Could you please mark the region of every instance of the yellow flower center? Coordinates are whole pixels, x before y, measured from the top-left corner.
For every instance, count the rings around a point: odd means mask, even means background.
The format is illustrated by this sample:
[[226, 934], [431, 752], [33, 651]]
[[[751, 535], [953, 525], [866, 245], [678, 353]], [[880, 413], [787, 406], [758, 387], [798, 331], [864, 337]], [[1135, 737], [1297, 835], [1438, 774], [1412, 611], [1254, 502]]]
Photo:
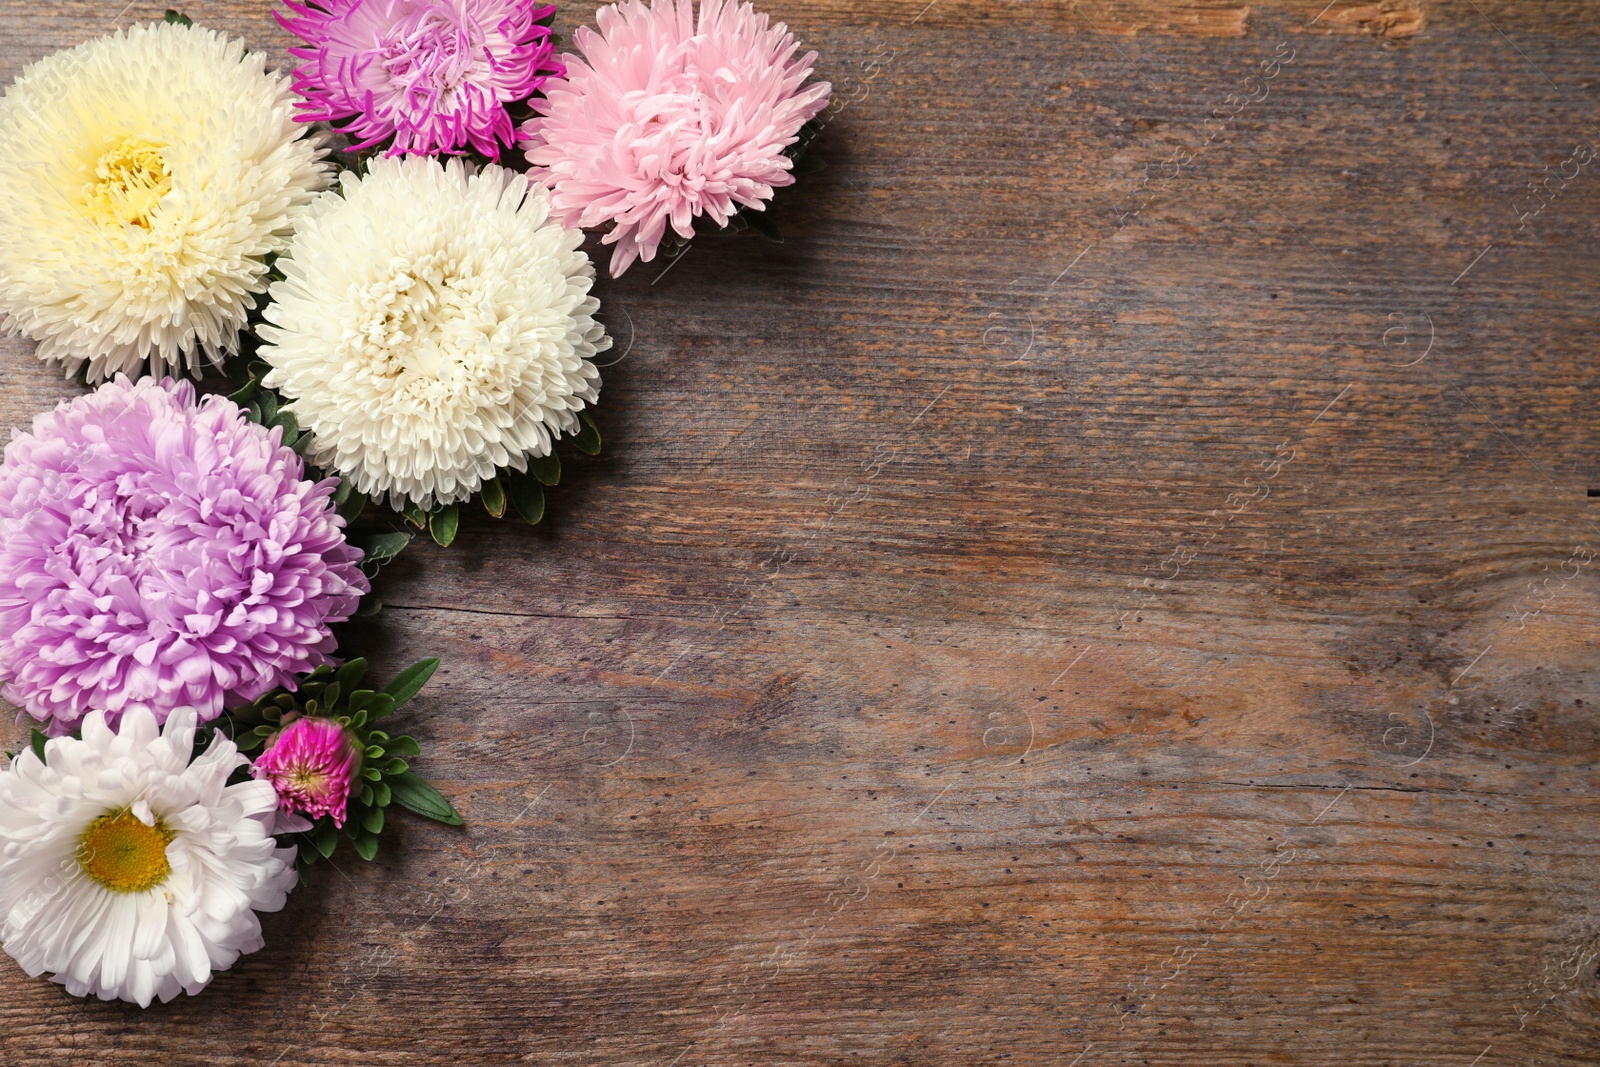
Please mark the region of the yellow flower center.
[[127, 809], [101, 815], [89, 826], [82, 839], [78, 852], [78, 860], [85, 873], [112, 892], [127, 893], [143, 892], [163, 883], [171, 871], [165, 852], [175, 835], [158, 820], [154, 826], [146, 825]]
[[289, 774], [290, 783], [293, 787], [309, 793], [319, 793], [327, 788], [327, 775], [307, 764], [301, 764], [293, 767]]
[[161, 154], [161, 146], [126, 136], [117, 141], [99, 157], [95, 172], [98, 180], [84, 187], [88, 210], [97, 220], [105, 224], [134, 225], [149, 229], [149, 218], [172, 184]]

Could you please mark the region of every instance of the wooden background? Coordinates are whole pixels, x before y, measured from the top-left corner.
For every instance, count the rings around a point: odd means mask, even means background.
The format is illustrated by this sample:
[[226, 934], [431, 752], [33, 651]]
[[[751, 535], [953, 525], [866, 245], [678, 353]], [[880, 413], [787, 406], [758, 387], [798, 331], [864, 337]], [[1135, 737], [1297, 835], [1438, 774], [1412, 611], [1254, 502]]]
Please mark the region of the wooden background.
[[[0, 959], [0, 1062], [9, 1064], [714, 1065], [748, 1064], [1569, 1065], [1600, 1063], [1600, 778], [1594, 345], [1600, 164], [1560, 166], [1600, 134], [1600, 6], [1575, 2], [1008, 0], [774, 0], [766, 6], [817, 50], [839, 96], [818, 147], [830, 168], [778, 200], [788, 244], [705, 239], [668, 271], [647, 265], [598, 287], [621, 360], [604, 373], [605, 455], [574, 469], [537, 530], [472, 518], [452, 550], [420, 544], [380, 582], [389, 610], [351, 640], [389, 669], [434, 652], [446, 663], [407, 718], [430, 752], [422, 762], [468, 818], [464, 831], [409, 822], [372, 866], [345, 852], [266, 924], [270, 943], [195, 999], [147, 1010], [75, 1000]], [[0, 75], [164, 5], [3, 0]], [[64, 390], [14, 339], [0, 361], [0, 419], [20, 426]], [[284, 58], [266, 0], [194, 0], [187, 13]], [[1542, 211], [1524, 189], [1550, 177]]]

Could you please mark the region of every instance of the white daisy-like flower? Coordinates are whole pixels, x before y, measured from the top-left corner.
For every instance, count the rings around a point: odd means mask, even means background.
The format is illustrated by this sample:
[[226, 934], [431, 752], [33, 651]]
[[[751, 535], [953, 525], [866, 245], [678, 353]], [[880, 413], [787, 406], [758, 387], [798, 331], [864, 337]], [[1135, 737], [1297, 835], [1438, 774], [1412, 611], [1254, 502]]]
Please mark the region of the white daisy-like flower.
[[115, 733], [98, 711], [84, 719], [82, 739], [63, 737], [46, 741], [44, 763], [30, 750], [19, 754], [0, 778], [0, 939], [5, 949], [32, 977], [47, 973], [71, 993], [149, 1005], [154, 997], [168, 1002], [181, 991], [194, 995], [241, 956], [263, 946], [257, 911], [279, 911], [297, 878], [293, 847], [279, 848], [271, 835], [278, 801], [270, 782], [254, 780], [228, 786], [231, 772], [247, 762], [228, 738], [217, 734], [205, 752], [191, 762], [196, 719], [192, 708], [173, 710], [162, 733], [148, 711], [127, 712]]
[[283, 251], [297, 219], [332, 178], [321, 142], [296, 123], [289, 79], [264, 69], [264, 59], [214, 31], [162, 24], [134, 27], [49, 56], [26, 69], [0, 103], [0, 324], [36, 340], [40, 359], [62, 361], [70, 375], [87, 360], [91, 382], [125, 373], [135, 377], [147, 357], [153, 374], [201, 373], [202, 355], [214, 362], [237, 350], [238, 334], [267, 284], [267, 255]]
[[367, 176], [342, 175], [342, 194], [321, 194], [278, 267], [287, 277], [272, 284], [259, 356], [273, 366], [263, 383], [287, 396], [300, 425], [315, 432], [309, 459], [350, 477], [358, 490], [402, 508], [407, 501], [428, 508], [467, 499], [501, 467], [524, 471], [527, 457], [549, 455], [554, 438], [581, 429], [577, 413], [597, 400], [600, 375], [590, 359], [612, 343], [594, 317], [593, 266], [581, 250], [582, 233], [549, 220], [547, 193], [524, 176], [492, 164], [474, 175], [457, 159], [442, 166], [427, 157], [374, 160]]

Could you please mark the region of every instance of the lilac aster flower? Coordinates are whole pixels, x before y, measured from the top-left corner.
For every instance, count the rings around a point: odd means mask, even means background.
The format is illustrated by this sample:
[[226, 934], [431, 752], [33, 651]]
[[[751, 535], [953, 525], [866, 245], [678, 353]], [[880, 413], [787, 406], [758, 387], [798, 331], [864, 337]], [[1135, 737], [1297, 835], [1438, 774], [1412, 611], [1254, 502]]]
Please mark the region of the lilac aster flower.
[[295, 88], [307, 101], [300, 106], [299, 121], [351, 121], [340, 127], [361, 149], [395, 138], [387, 154], [459, 152], [469, 146], [498, 161], [501, 144], [511, 146], [516, 134], [505, 104], [524, 101], [550, 77], [563, 72], [546, 22], [555, 9], [529, 0], [309, 0], [305, 4], [286, 0], [291, 16], [278, 15], [281, 25], [307, 43], [289, 52], [307, 61], [295, 71]]
[[329, 499], [337, 483], [305, 481], [301, 458], [281, 444], [281, 432], [248, 422], [236, 404], [215, 395], [198, 404], [190, 382], [118, 379], [36, 418], [31, 433], [15, 431], [0, 468], [0, 676], [4, 696], [60, 735], [71, 732], [90, 710], [103, 710], [113, 727], [128, 710], [147, 709], [161, 722], [175, 708], [192, 705], [204, 722], [327, 662], [335, 646], [328, 624], [348, 619], [368, 585]]

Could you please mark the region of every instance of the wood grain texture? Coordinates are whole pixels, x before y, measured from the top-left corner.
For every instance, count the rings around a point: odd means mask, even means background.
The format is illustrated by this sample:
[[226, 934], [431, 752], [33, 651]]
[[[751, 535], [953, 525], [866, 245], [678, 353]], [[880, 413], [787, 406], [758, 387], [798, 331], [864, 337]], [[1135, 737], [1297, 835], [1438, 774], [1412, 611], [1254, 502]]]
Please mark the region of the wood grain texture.
[[[598, 288], [622, 358], [604, 373], [605, 455], [574, 470], [537, 530], [469, 518], [454, 549], [418, 546], [381, 578], [388, 611], [349, 639], [387, 669], [436, 652], [446, 665], [408, 712], [426, 767], [468, 818], [463, 831], [407, 823], [375, 865], [343, 855], [267, 924], [269, 944], [194, 999], [148, 1010], [82, 1002], [0, 966], [0, 1062], [10, 1064], [761, 1064], [1582, 1065], [1600, 1060], [1600, 749], [1596, 564], [1576, 564], [1600, 545], [1594, 363], [1600, 176], [1588, 168], [1523, 226], [1523, 187], [1594, 139], [1600, 8], [1575, 2], [1040, 2], [775, 0], [766, 6], [817, 50], [841, 97], [818, 147], [830, 167], [777, 201], [787, 244], [706, 239], [667, 271], [646, 265]], [[2, 3], [0, 75], [161, 4]], [[62, 394], [62, 382], [15, 339], [0, 354], [0, 417], [17, 426]], [[191, 3], [189, 14], [284, 58], [265, 1]]]

